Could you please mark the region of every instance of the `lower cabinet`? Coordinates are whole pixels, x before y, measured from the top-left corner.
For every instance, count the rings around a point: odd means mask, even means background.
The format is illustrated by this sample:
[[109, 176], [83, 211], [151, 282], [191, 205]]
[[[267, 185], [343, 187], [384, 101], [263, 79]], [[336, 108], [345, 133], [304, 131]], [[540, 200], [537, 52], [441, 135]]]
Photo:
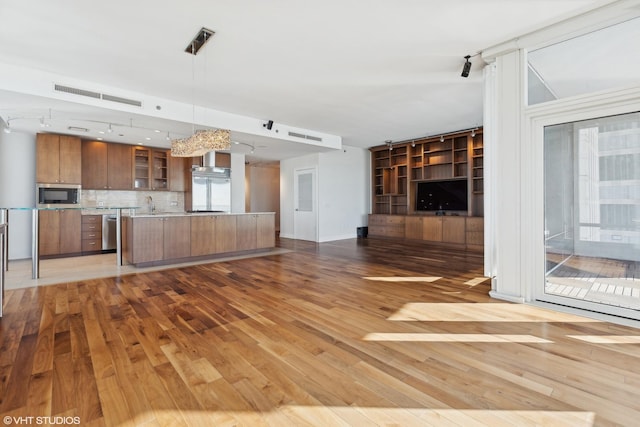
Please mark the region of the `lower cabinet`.
[[82, 253], [88, 252], [101, 251], [102, 247], [102, 215], [82, 215]]
[[410, 215], [406, 216], [394, 215], [370, 214], [369, 219], [369, 225], [368, 234], [373, 237], [388, 237], [403, 238], [465, 247], [467, 249], [478, 250], [482, 251], [484, 246], [483, 217], [447, 216], [428, 216]]
[[189, 241], [191, 226], [190, 218], [186, 216], [176, 216], [174, 217], [168, 217], [164, 218], [163, 231], [163, 260], [185, 258], [191, 256], [190, 239]]
[[130, 217], [125, 219], [125, 233], [126, 237], [123, 241], [124, 245], [123, 250], [123, 254], [130, 263], [135, 264], [159, 261], [163, 260], [164, 246], [164, 217]]
[[123, 255], [130, 264], [140, 264], [183, 259], [187, 258], [275, 247], [275, 216], [271, 214], [234, 214], [228, 215], [155, 216], [125, 217], [123, 229]]
[[64, 209], [60, 210], [42, 210], [38, 212], [39, 218], [39, 252], [40, 256], [51, 256], [80, 253], [82, 250], [81, 233], [78, 232], [81, 228], [81, 211], [76, 209]]

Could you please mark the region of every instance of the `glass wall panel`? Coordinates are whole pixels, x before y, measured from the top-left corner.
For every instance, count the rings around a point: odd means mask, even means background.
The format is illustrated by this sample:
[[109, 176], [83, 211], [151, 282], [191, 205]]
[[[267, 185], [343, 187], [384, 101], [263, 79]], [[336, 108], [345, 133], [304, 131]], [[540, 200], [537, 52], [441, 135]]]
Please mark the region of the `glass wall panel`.
[[533, 51], [528, 52], [528, 106], [558, 99], [610, 89], [640, 84], [640, 75], [638, 71], [640, 63], [640, 17]]
[[546, 274], [545, 293], [563, 297], [636, 310], [640, 310], [640, 112], [544, 127], [545, 214]]

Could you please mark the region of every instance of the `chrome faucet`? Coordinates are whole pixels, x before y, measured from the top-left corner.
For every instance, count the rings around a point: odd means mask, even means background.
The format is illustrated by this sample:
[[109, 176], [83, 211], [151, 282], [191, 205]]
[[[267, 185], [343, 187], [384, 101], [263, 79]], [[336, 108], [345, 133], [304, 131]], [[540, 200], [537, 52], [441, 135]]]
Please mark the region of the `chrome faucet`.
[[153, 202], [153, 200], [151, 196], [147, 196], [147, 201], [149, 212], [152, 213], [155, 211], [155, 206]]

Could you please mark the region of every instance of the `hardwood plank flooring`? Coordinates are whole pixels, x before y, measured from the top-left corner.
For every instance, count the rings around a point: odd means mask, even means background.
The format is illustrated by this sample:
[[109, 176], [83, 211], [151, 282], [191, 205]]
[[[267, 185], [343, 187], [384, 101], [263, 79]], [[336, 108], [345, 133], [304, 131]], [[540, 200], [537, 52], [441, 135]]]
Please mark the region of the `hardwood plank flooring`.
[[29, 417], [62, 417], [82, 425], [107, 426], [239, 425], [260, 426], [477, 425], [632, 426], [640, 419], [640, 330], [632, 328], [489, 298], [489, 281], [482, 277], [482, 254], [442, 249], [416, 243], [371, 238], [347, 240], [320, 244], [281, 239], [279, 254], [27, 288], [6, 291], [5, 316], [0, 322], [0, 417], [15, 425]]

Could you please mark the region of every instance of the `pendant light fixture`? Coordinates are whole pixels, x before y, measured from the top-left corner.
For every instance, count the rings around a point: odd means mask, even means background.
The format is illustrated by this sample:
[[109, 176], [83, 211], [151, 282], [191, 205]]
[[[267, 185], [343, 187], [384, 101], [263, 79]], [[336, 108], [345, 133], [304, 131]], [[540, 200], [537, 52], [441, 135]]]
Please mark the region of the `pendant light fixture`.
[[[229, 130], [221, 129], [208, 129], [195, 131], [195, 95], [193, 95], [193, 117], [192, 130], [193, 134], [189, 138], [174, 139], [171, 144], [171, 156], [176, 157], [190, 157], [201, 156], [210, 151], [229, 150], [231, 142]], [[215, 33], [211, 30], [207, 29], [203, 27], [187, 47], [184, 51], [195, 56], [198, 52]], [[191, 90], [195, 91], [195, 60], [192, 60], [192, 73], [194, 89]]]

